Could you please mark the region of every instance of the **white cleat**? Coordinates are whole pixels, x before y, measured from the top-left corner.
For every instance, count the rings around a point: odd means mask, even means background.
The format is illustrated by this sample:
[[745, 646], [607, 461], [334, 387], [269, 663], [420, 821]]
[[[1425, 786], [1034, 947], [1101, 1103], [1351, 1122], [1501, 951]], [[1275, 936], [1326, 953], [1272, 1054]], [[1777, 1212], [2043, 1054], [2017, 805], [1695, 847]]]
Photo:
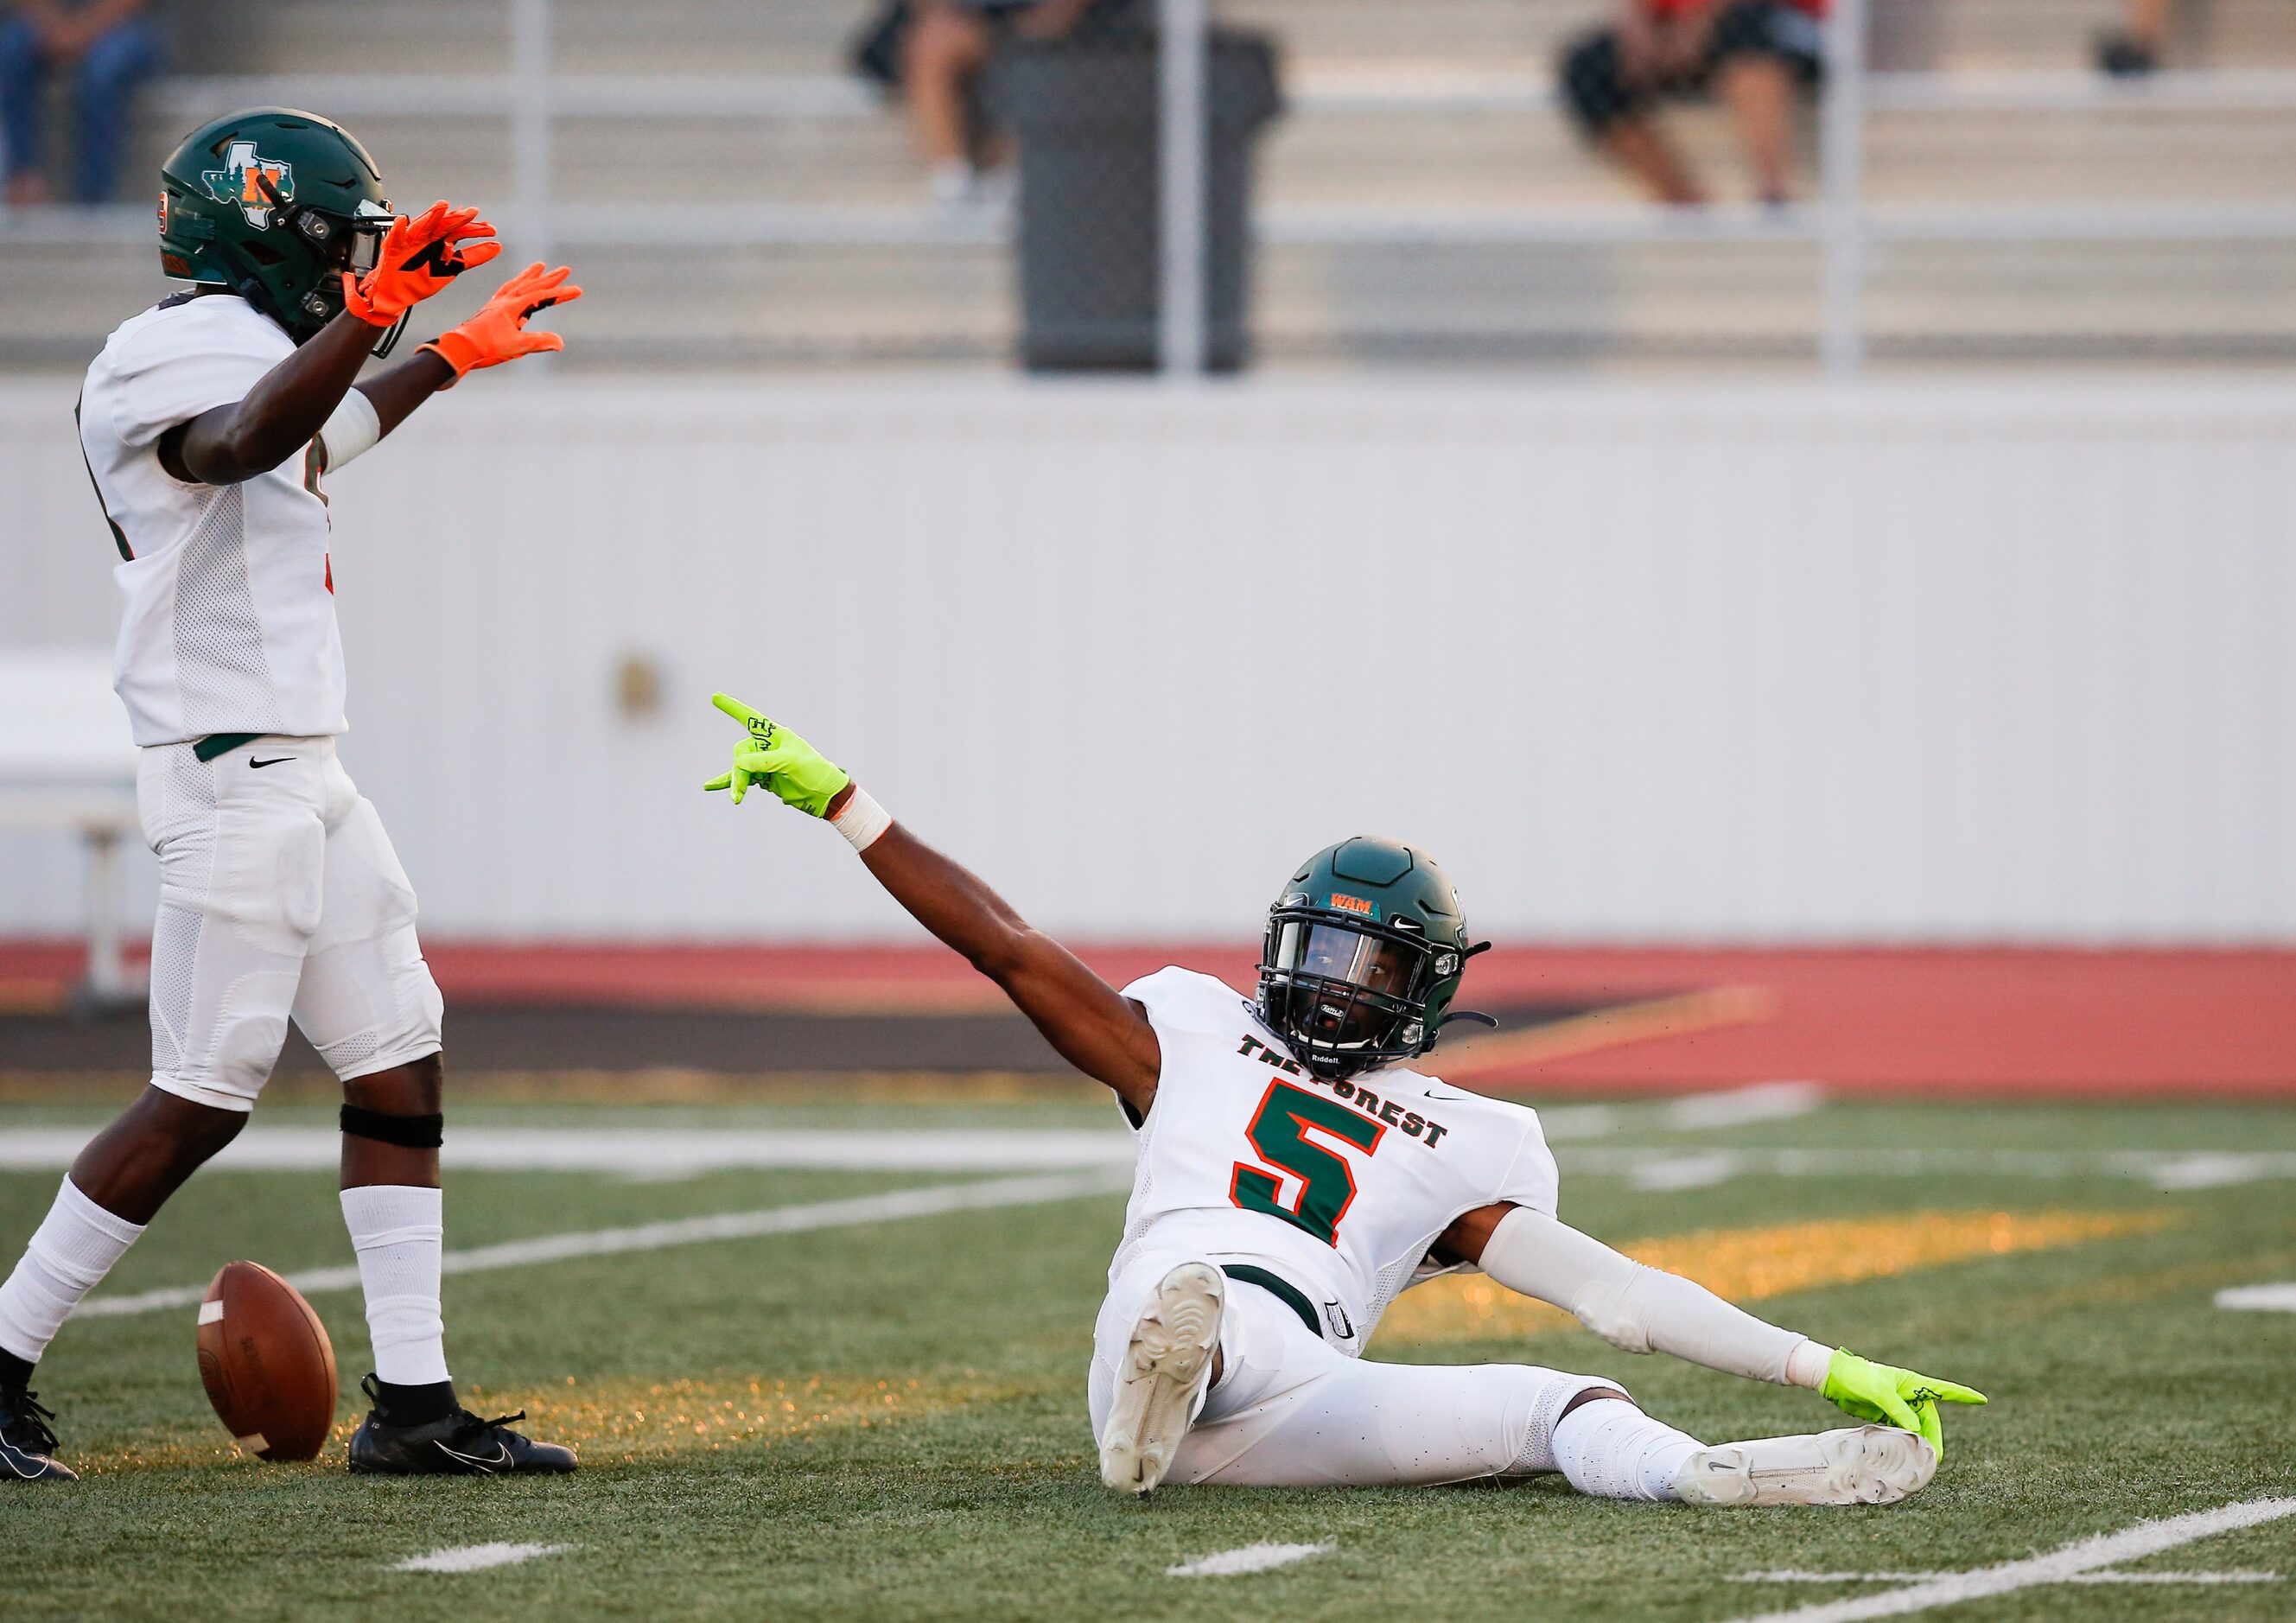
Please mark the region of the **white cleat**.
[[1676, 1479], [1676, 1488], [1685, 1503], [1718, 1506], [1890, 1504], [1922, 1489], [1932, 1478], [1939, 1460], [1929, 1443], [1915, 1433], [1895, 1428], [1869, 1425], [1806, 1435], [1751, 1440], [1706, 1447], [1690, 1457]]
[[1209, 1264], [1193, 1261], [1173, 1268], [1160, 1283], [1156, 1297], [1134, 1325], [1111, 1414], [1099, 1445], [1103, 1481], [1111, 1488], [1144, 1497], [1161, 1482], [1196, 1413], [1198, 1398], [1209, 1383], [1224, 1305], [1226, 1276]]

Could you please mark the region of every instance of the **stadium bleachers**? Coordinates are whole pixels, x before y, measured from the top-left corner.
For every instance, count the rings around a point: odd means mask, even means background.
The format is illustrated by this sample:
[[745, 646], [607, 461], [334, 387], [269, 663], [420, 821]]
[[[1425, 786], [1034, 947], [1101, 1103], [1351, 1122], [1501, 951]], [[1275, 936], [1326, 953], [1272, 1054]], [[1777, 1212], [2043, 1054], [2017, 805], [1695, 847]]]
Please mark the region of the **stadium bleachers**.
[[[1263, 149], [1259, 325], [1264, 353], [1281, 359], [1527, 357], [1590, 363], [1689, 356], [1800, 362], [1813, 342], [1819, 250], [1808, 240], [1614, 240], [1487, 225], [1631, 214], [1631, 193], [1579, 146], [1539, 94], [1556, 42], [1603, 12], [1596, 0], [1218, 0], [1218, 18], [1278, 36], [1295, 104]], [[919, 177], [896, 112], [870, 109], [833, 85], [862, 0], [785, 0], [748, 8], [670, 0], [558, 0], [552, 45], [555, 70], [568, 76], [780, 77], [830, 90], [800, 116], [693, 119], [560, 116], [551, 174], [560, 244], [594, 295], [579, 317], [580, 359], [613, 364], [996, 361], [1009, 352], [1013, 317], [1008, 258], [992, 229], [917, 234], [901, 244], [830, 241], [667, 249], [583, 242], [585, 211], [854, 209], [897, 218], [915, 205]], [[2296, 209], [2296, 94], [2252, 90], [2276, 74], [2296, 86], [2296, 10], [2282, 0], [2209, 0], [2188, 9], [2179, 63], [2197, 70], [2153, 94], [2097, 99], [2085, 65], [2091, 37], [2117, 12], [2110, 0], [1874, 0], [1873, 66], [1942, 86], [2011, 83], [2011, 93], [1975, 102], [1880, 97], [1866, 126], [1866, 192], [1876, 205], [2002, 211], [2014, 205], [2233, 204]], [[1997, 240], [1882, 243], [1873, 255], [1867, 318], [1882, 357], [2243, 359], [2296, 352], [2296, 250], [2286, 233], [2249, 240], [2211, 225], [2212, 236], [2101, 243], [1997, 231]], [[506, 6], [437, 0], [273, 0], [233, 70], [280, 76], [504, 74], [510, 65]], [[159, 285], [156, 270], [130, 248], [148, 228], [123, 217], [109, 243], [0, 232], [0, 363], [78, 365], [111, 323]], [[507, 107], [500, 113], [346, 114], [380, 154], [401, 201], [442, 194], [502, 206], [514, 194]], [[144, 145], [157, 151], [222, 85], [186, 80], [152, 97]], [[1727, 195], [1741, 184], [1726, 137], [1711, 109], [1688, 109], [1677, 127]], [[2216, 96], [2201, 73], [2246, 76], [2251, 94]]]

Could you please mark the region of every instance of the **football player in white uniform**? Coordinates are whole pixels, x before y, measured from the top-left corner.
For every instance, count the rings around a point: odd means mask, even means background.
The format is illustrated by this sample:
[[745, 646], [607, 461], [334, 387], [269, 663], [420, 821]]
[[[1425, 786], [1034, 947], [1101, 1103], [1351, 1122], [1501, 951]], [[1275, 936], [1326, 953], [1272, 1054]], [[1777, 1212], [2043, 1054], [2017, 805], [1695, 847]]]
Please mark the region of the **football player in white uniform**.
[[[1388, 840], [1352, 839], [1316, 854], [1288, 881], [1269, 915], [1256, 999], [1185, 968], [1167, 968], [1118, 991], [1021, 918], [979, 879], [910, 834], [806, 741], [722, 693], [715, 702], [749, 730], [728, 772], [708, 783], [741, 799], [754, 783], [840, 829], [884, 889], [928, 930], [996, 981], [1067, 1060], [1113, 1090], [1137, 1139], [1136, 1182], [1097, 1324], [1087, 1396], [1105, 1482], [1136, 1495], [1170, 1480], [1275, 1486], [1431, 1484], [1561, 1471], [1582, 1493], [1718, 1505], [1891, 1504], [1927, 1484], [1943, 1448], [1938, 1402], [1984, 1402], [1972, 1389], [1866, 1360], [1761, 1322], [1686, 1280], [1639, 1265], [1556, 1220], [1557, 1168], [1530, 1109], [1461, 1091], [1407, 1066], [1433, 1046], [1472, 955], [1456, 891], [1423, 853]], [[1452, 1268], [1478, 1268], [1509, 1288], [1562, 1307], [1616, 1347], [1670, 1353], [1735, 1375], [1816, 1389], [1864, 1424], [1809, 1435], [1707, 1445], [1644, 1414], [1611, 1382], [1528, 1365], [1428, 1366], [1367, 1363], [1359, 1357], [1386, 1305], [1412, 1283]]]
[[374, 1353], [371, 1412], [349, 1447], [352, 1470], [395, 1474], [572, 1471], [575, 1455], [473, 1415], [457, 1402], [444, 1356], [440, 1295], [441, 1001], [416, 941], [414, 896], [378, 816], [336, 758], [346, 700], [321, 476], [347, 463], [465, 373], [563, 345], [527, 321], [580, 291], [539, 264], [510, 279], [476, 316], [363, 382], [362, 364], [389, 349], [414, 306], [501, 251], [476, 211], [439, 203], [411, 219], [393, 213], [365, 148], [325, 119], [263, 108], [196, 130], [163, 165], [160, 228], [163, 271], [193, 285], [119, 327], [88, 370], [78, 414], [84, 455], [117, 545], [124, 614], [114, 672], [141, 753], [138, 807], [162, 873], [151, 971], [151, 1087], [81, 1152], [0, 1295], [0, 1480], [70, 1481], [29, 1377], [57, 1329], [190, 1174], [237, 1135], [277, 1057], [291, 1017], [344, 1082], [340, 1204], [358, 1258]]

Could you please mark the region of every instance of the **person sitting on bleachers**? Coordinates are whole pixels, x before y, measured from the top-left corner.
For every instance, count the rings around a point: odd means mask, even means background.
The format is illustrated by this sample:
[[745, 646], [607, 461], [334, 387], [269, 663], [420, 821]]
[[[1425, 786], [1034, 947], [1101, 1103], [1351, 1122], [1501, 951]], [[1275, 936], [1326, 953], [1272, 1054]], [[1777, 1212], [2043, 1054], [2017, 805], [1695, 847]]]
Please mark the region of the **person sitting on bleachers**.
[[39, 204], [51, 200], [43, 165], [45, 112], [44, 91], [50, 73], [69, 70], [73, 78], [76, 157], [72, 197], [92, 206], [112, 199], [123, 146], [131, 130], [134, 92], [161, 65], [162, 40], [144, 0], [90, 0], [80, 5], [63, 0], [0, 0], [0, 126], [4, 126], [6, 197], [11, 205]]
[[2115, 78], [2136, 78], [2151, 74], [2159, 68], [2167, 44], [2169, 19], [2169, 0], [2126, 0], [2125, 21], [2121, 28], [2101, 36], [2097, 43], [2097, 63], [2102, 71]]
[[1652, 117], [1658, 100], [1715, 92], [1725, 104], [1745, 150], [1760, 199], [1771, 204], [1787, 201], [1793, 160], [1793, 113], [1796, 91], [1814, 86], [1820, 76], [1826, 0], [1622, 0], [1615, 20], [1571, 42], [1559, 65], [1562, 86], [1574, 121], [1601, 150], [1636, 176], [1659, 201], [1678, 206], [1702, 203], [1706, 194], [1685, 160]]
[[906, 96], [913, 135], [927, 168], [927, 187], [932, 201], [949, 206], [981, 199], [980, 137], [972, 102], [972, 88], [1002, 37], [1054, 40], [1071, 34], [1096, 0], [914, 0], [899, 51], [900, 86]]

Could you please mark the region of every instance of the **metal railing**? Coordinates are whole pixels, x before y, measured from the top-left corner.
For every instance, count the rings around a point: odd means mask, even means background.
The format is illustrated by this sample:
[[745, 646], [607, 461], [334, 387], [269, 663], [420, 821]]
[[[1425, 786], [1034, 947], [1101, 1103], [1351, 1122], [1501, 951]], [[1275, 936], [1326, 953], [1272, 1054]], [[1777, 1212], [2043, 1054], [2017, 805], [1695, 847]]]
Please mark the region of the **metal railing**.
[[[1866, 123], [1874, 111], [2296, 111], [2296, 71], [2166, 72], [2136, 83], [2070, 72], [1873, 73], [1865, 63], [1868, 0], [1836, 0], [1826, 31], [1827, 75], [1818, 119], [1820, 187], [1816, 203], [1779, 209], [1471, 208], [1275, 204], [1259, 209], [1253, 225], [1260, 242], [1296, 245], [1480, 246], [1773, 242], [1810, 242], [1819, 249], [1822, 315], [1816, 351], [1831, 372], [1853, 373], [1864, 358], [1862, 306], [1869, 248], [1877, 242], [2296, 241], [2296, 201], [1878, 203], [1867, 195], [1863, 154]], [[553, 135], [559, 119], [855, 119], [883, 117], [883, 99], [857, 78], [829, 75], [672, 76], [554, 75], [553, 0], [505, 0], [511, 46], [507, 73], [465, 75], [292, 75], [177, 78], [157, 87], [157, 106], [177, 123], [211, 115], [218, 107], [266, 103], [317, 106], [345, 119], [381, 115], [508, 119], [513, 185], [504, 219], [538, 256], [566, 242], [610, 246], [917, 246], [1000, 243], [1010, 227], [1001, 212], [866, 203], [747, 203], [742, 209], [562, 202], [552, 194]], [[1205, 351], [1201, 280], [1207, 0], [1161, 0], [1162, 365], [1175, 374], [1201, 371]], [[1337, 117], [1408, 112], [1505, 113], [1554, 108], [1555, 87], [1539, 74], [1415, 67], [1308, 70], [1292, 75], [1286, 98], [1294, 112]], [[0, 209], [0, 243], [93, 244], [148, 234], [149, 209], [126, 205], [99, 209]]]

